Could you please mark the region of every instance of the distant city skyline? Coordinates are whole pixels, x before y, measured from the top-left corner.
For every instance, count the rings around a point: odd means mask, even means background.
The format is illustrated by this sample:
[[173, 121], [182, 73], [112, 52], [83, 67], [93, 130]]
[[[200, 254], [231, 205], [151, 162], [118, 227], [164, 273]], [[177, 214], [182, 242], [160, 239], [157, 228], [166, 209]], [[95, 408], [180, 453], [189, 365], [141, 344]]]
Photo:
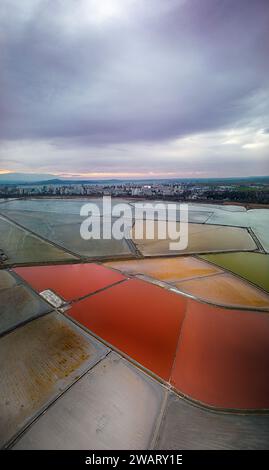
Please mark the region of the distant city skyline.
[[60, 0], [56, 2], [51, 0], [3, 0], [1, 4], [0, 25], [1, 58], [0, 101], [1, 124], [0, 131], [0, 175], [16, 172], [51, 175], [62, 177], [93, 179], [120, 178], [188, 178], [231, 177], [269, 175], [269, 0], [248, 1], [242, 0]]

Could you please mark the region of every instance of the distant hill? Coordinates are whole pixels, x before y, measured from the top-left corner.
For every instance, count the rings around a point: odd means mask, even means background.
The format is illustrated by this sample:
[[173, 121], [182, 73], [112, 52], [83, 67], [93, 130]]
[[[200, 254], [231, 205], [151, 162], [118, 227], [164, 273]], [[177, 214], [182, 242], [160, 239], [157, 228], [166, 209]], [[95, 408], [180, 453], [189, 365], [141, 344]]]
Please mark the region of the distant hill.
[[18, 173], [8, 173], [4, 174], [0, 174], [0, 184], [10, 184], [27, 183], [31, 183], [40, 182], [46, 180], [50, 180], [55, 179], [55, 175], [47, 174], [38, 174]]
[[164, 183], [178, 183], [209, 184], [220, 183], [224, 184], [243, 183], [252, 183], [256, 182], [269, 184], [269, 176], [238, 177], [222, 178], [181, 178], [159, 179], [115, 179], [103, 180], [81, 179], [59, 178], [55, 178], [55, 175], [47, 174], [10, 173], [5, 174], [0, 174], [0, 185], [11, 185], [15, 184], [26, 185], [39, 184], [37, 185], [59, 184], [104, 184], [110, 185], [117, 184], [131, 183], [152, 184], [157, 182]]

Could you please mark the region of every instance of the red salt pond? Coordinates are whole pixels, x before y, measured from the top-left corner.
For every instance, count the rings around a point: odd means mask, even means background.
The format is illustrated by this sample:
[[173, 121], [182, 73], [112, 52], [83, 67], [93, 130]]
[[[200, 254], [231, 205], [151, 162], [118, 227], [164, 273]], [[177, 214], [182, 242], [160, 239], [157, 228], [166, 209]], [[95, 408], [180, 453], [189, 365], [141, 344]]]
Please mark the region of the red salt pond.
[[189, 302], [172, 375], [172, 384], [180, 391], [194, 399], [215, 407], [225, 408], [256, 409], [269, 408], [269, 314], [247, 312], [215, 307], [191, 301]]
[[141, 364], [148, 369], [167, 381], [170, 376], [182, 323], [187, 302], [186, 298], [139, 280], [129, 280], [74, 304], [67, 314], [72, 317], [100, 337]]
[[104, 267], [104, 266], [92, 263], [86, 264], [53, 265], [47, 266], [23, 267], [19, 267], [13, 270], [33, 287], [38, 292], [48, 289], [52, 290], [63, 298], [68, 301], [82, 297], [109, 286], [127, 278], [120, 273]]

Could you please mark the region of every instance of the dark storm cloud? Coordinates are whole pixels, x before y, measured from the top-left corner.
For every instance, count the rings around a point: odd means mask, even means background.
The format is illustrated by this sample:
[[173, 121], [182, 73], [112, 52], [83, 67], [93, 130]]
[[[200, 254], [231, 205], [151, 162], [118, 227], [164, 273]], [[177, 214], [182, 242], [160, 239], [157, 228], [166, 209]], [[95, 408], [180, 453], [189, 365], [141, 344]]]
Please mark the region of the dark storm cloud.
[[[168, 1], [166, 9], [162, 8], [159, 0], [149, 0], [145, 2], [137, 2], [138, 8], [129, 2], [135, 13], [133, 19], [104, 21], [99, 27], [78, 17], [72, 24], [72, 10], [81, 2], [67, 1], [36, 1], [29, 16], [17, 13], [9, 10], [10, 2], [3, 2], [8, 15], [2, 19], [3, 27], [2, 38], [4, 50], [1, 67], [2, 119], [1, 133], [3, 138], [34, 138], [79, 137], [92, 141], [121, 142], [133, 140], [156, 140], [230, 125], [251, 112], [247, 102], [249, 97], [268, 85], [268, 47], [269, 1], [204, 0]], [[69, 11], [71, 17], [64, 20]]]
[[[194, 134], [211, 132], [237, 127], [254, 127], [269, 130], [268, 89], [269, 0], [263, 0], [24, 0], [1, 0], [0, 32], [1, 54], [0, 63], [0, 109], [1, 117], [0, 138], [5, 141], [51, 142], [56, 149], [71, 148], [89, 147], [89, 156], [100, 145], [114, 145], [113, 156], [108, 155], [109, 167], [118, 166], [118, 160], [124, 152], [116, 146], [123, 143], [129, 146], [125, 153], [133, 156], [130, 145], [144, 144], [144, 162], [146, 157], [146, 146], [163, 142]], [[162, 171], [170, 160], [164, 151], [162, 159], [156, 157]], [[106, 150], [97, 158], [105, 168]], [[147, 167], [152, 165], [155, 158], [151, 151]], [[65, 164], [58, 161], [55, 170]], [[86, 165], [83, 155], [80, 166]]]

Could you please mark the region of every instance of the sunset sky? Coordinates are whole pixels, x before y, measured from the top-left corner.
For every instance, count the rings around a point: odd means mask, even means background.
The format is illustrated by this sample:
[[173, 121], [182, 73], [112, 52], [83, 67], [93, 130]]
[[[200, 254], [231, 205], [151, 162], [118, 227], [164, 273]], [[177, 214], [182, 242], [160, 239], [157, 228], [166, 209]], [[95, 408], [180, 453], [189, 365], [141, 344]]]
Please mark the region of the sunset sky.
[[0, 111], [1, 115], [0, 136], [0, 171], [46, 173], [67, 176], [81, 176], [89, 178], [210, 177], [269, 175], [269, 0], [1, 0], [0, 19]]

